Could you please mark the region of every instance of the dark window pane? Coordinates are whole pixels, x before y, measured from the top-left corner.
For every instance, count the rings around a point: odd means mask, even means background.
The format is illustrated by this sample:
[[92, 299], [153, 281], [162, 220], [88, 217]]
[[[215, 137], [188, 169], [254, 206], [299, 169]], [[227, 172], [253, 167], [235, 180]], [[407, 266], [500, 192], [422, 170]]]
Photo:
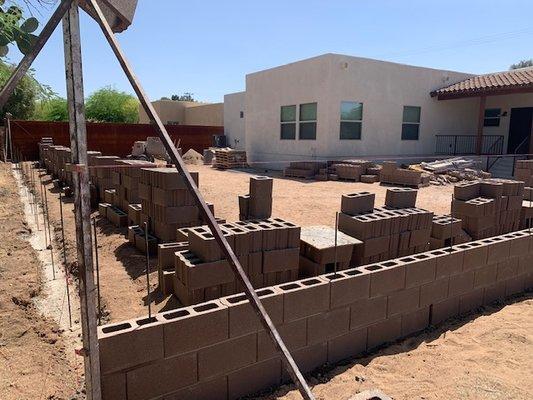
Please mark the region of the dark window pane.
[[300, 121], [315, 121], [317, 118], [317, 103], [308, 103], [306, 104], [301, 104], [300, 107]]
[[419, 123], [420, 121], [421, 108], [416, 106], [404, 106], [403, 111], [403, 122], [408, 123]]
[[485, 118], [484, 121], [484, 126], [487, 127], [498, 127], [500, 124], [500, 118]]
[[358, 102], [354, 102], [343, 101], [341, 104], [341, 120], [356, 121], [361, 121], [363, 113], [363, 104]]
[[299, 132], [299, 139], [304, 140], [315, 140], [316, 138], [316, 123], [314, 122], [306, 122], [304, 123], [300, 123]]
[[280, 138], [283, 140], [295, 140], [296, 138], [296, 123], [283, 123], [285, 124], [281, 124], [281, 133]]
[[340, 140], [361, 140], [361, 134], [362, 122], [340, 122]]
[[419, 138], [419, 125], [417, 124], [411, 124], [406, 123], [402, 124], [402, 140], [418, 140]]
[[496, 118], [500, 117], [501, 111], [501, 109], [497, 108], [493, 108], [495, 109], [485, 109], [484, 116], [486, 118]]
[[291, 122], [296, 120], [296, 108], [295, 104], [290, 106], [282, 106], [281, 109], [281, 122]]

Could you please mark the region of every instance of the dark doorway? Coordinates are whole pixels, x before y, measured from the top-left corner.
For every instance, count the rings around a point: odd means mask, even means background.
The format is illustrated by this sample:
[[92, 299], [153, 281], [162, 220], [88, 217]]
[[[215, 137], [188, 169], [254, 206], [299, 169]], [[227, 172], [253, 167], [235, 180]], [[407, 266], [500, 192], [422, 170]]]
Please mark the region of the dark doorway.
[[511, 112], [508, 145], [508, 153], [526, 154], [529, 153], [529, 145], [532, 128], [533, 114], [533, 107], [528, 107], [526, 108], [512, 108]]

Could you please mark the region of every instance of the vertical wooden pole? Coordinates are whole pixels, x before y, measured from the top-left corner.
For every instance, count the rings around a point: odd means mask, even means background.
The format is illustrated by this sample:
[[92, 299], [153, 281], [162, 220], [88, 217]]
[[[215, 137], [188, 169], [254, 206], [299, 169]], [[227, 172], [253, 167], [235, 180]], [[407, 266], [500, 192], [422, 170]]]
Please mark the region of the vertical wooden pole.
[[96, 300], [96, 289], [94, 280], [90, 211], [90, 198], [87, 156], [87, 146], [82, 67], [78, 1], [75, 0], [63, 20], [63, 31], [65, 58], [68, 107], [69, 113], [69, 127], [71, 147], [71, 160], [73, 172], [74, 205], [76, 228], [77, 256], [80, 279], [79, 287], [83, 348], [81, 353], [84, 357], [86, 394], [88, 400], [101, 400], [99, 351], [97, 335]]
[[476, 154], [481, 156], [483, 144], [483, 134], [484, 120], [486, 100], [486, 96], [480, 96], [479, 111], [478, 116], [477, 135], [476, 150]]

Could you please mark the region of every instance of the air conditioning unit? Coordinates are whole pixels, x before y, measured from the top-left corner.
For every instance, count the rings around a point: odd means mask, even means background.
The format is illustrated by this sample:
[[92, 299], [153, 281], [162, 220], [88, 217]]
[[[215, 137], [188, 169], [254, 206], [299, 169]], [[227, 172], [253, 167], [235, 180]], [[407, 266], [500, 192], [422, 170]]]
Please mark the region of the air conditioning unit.
[[[118, 33], [124, 31], [132, 24], [138, 0], [96, 0], [113, 32]], [[96, 15], [89, 0], [80, 0], [79, 4], [81, 8], [95, 19]]]

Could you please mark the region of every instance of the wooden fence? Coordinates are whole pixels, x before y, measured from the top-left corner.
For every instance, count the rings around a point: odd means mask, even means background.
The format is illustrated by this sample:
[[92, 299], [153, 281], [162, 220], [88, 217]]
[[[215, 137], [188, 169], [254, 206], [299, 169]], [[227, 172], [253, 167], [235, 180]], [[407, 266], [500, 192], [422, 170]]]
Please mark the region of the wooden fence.
[[[124, 157], [131, 153], [132, 146], [135, 141], [145, 140], [148, 136], [158, 136], [155, 128], [149, 124], [92, 123], [87, 123], [87, 134], [88, 150], [100, 151], [106, 155], [113, 155]], [[13, 148], [20, 152], [21, 156], [27, 160], [38, 160], [38, 143], [42, 137], [52, 137], [54, 144], [70, 146], [69, 131], [69, 126], [67, 122], [55, 122], [33, 121], [11, 120], [11, 134], [13, 142]], [[166, 128], [172, 139], [185, 152], [192, 148], [202, 154], [203, 150], [213, 145], [214, 136], [224, 135], [224, 128], [219, 126], [174, 125], [168, 125]]]

